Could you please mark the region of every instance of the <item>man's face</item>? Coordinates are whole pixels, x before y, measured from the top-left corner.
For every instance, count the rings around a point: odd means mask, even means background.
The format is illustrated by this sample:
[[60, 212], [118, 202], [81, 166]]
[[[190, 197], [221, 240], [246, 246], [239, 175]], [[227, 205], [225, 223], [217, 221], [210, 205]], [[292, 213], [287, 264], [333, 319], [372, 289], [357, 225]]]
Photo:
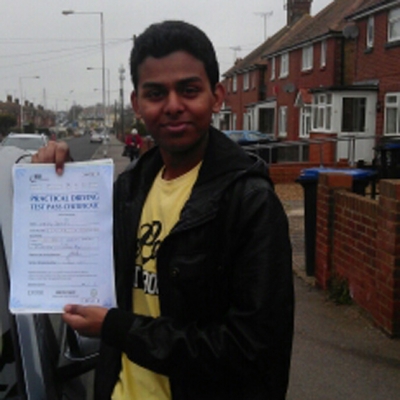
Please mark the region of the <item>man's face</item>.
[[132, 104], [137, 116], [142, 118], [148, 130], [160, 147], [161, 152], [170, 155], [186, 153], [196, 155], [207, 137], [213, 111], [218, 112], [222, 103], [224, 95], [224, 90], [221, 84], [217, 84], [216, 88], [212, 91], [203, 63], [185, 51], [178, 51], [158, 59], [151, 57], [146, 58], [138, 67], [138, 83], [137, 92], [132, 93]]

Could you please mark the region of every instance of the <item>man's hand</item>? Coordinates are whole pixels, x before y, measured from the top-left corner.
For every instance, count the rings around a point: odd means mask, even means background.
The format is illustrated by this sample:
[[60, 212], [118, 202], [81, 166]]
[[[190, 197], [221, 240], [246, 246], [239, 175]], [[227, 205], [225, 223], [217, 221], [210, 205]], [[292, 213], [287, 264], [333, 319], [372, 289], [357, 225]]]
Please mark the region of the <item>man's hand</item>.
[[91, 337], [96, 337], [100, 336], [102, 325], [105, 317], [109, 309], [95, 306], [67, 305], [64, 308], [64, 313], [62, 317], [64, 321], [73, 329], [77, 331], [80, 335]]
[[58, 175], [62, 175], [64, 167], [65, 162], [72, 160], [70, 154], [68, 144], [65, 142], [61, 142], [49, 141], [47, 146], [39, 149], [37, 153], [32, 156], [32, 163], [55, 163], [56, 172]]

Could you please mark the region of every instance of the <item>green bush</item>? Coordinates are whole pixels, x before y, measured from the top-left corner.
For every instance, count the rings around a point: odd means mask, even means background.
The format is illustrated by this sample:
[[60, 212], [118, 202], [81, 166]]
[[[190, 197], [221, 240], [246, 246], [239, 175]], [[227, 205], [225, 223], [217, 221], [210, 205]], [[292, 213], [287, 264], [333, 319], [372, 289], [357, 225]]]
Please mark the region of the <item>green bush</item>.
[[333, 301], [339, 305], [347, 305], [352, 304], [353, 301], [350, 293], [348, 281], [344, 278], [336, 274], [335, 274], [329, 279], [328, 285], [329, 299]]

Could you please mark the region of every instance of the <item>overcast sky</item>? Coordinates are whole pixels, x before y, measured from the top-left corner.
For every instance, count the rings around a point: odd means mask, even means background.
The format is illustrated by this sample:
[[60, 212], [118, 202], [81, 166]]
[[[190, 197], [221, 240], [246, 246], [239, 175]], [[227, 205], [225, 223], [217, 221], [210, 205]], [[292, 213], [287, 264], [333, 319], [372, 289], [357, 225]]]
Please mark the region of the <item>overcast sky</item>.
[[[196, 25], [206, 32], [216, 49], [222, 73], [231, 67], [235, 56], [243, 57], [264, 41], [264, 17], [256, 13], [272, 12], [271, 16], [266, 18], [267, 35], [271, 35], [286, 24], [285, 0], [0, 0], [2, 15], [0, 26], [0, 100], [5, 101], [7, 94], [19, 98], [21, 87], [23, 97], [36, 104], [42, 104], [53, 110], [66, 110], [74, 103], [86, 106], [102, 101], [100, 14], [88, 14], [62, 15], [62, 10], [72, 10], [79, 12], [103, 13], [105, 38], [106, 85], [108, 93], [107, 75], [110, 74], [110, 104], [119, 98], [119, 70], [122, 65], [125, 69], [124, 102], [128, 101], [132, 86], [130, 81], [128, 61], [133, 35], [139, 35], [149, 24], [168, 19], [181, 19]], [[311, 13], [313, 16], [333, 0], [313, 0]], [[88, 66], [96, 69], [87, 71]]]

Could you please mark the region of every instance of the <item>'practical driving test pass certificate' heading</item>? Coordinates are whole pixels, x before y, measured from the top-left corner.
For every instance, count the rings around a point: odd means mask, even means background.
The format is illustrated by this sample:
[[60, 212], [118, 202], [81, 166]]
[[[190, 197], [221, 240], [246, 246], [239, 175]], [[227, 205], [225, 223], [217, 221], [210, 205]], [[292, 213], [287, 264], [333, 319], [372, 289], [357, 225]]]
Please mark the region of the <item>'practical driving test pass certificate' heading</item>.
[[10, 311], [14, 313], [62, 313], [65, 304], [95, 305], [109, 308], [115, 305], [112, 238], [112, 206], [113, 164], [111, 159], [90, 162], [66, 164], [62, 177], [56, 174], [54, 165], [34, 164], [16, 164], [13, 169], [14, 198], [13, 203], [13, 235], [11, 271]]

